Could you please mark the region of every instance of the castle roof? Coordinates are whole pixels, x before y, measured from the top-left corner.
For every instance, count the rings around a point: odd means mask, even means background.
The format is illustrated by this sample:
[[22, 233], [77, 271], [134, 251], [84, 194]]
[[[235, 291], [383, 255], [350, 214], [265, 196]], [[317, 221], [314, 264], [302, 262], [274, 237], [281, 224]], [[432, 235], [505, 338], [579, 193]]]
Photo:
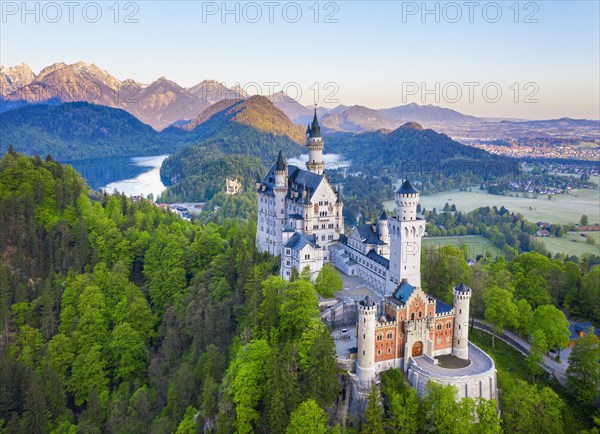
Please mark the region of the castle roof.
[[435, 313], [438, 314], [450, 312], [452, 309], [452, 307], [438, 299], [436, 299], [436, 302]]
[[459, 292], [468, 292], [471, 290], [463, 283], [465, 282], [461, 282], [455, 289]]
[[317, 117], [316, 107], [315, 109], [314, 115], [310, 130], [309, 137], [310, 138], [320, 138], [321, 136], [320, 126]]
[[389, 260], [386, 258], [376, 253], [375, 249], [371, 249], [367, 254], [366, 256], [370, 259], [383, 266], [386, 268], [389, 268]]
[[388, 217], [385, 211], [385, 209], [381, 214], [378, 219], [379, 220], [383, 221], [388, 220]]
[[281, 171], [285, 170], [286, 162], [285, 158], [283, 156], [282, 150], [280, 150], [275, 165], [275, 170], [277, 171]]
[[320, 247], [317, 242], [316, 238], [314, 234], [310, 235], [304, 235], [299, 232], [295, 232], [294, 234], [283, 247], [292, 249], [296, 251], [300, 251], [308, 244], [314, 248], [319, 249]]
[[397, 194], [418, 194], [419, 192], [407, 178], [403, 183], [396, 191]]
[[[324, 178], [324, 176], [305, 170], [299, 168], [293, 165], [287, 165], [288, 181], [288, 190], [287, 197], [302, 202], [302, 193], [306, 190], [306, 196], [305, 203], [308, 203], [314, 193]], [[265, 177], [262, 182], [265, 187], [264, 191], [259, 187], [259, 192], [273, 196], [273, 189], [275, 185], [275, 176], [274, 171], [279, 170], [278, 166], [281, 162], [278, 156], [277, 162], [271, 168]], [[298, 193], [294, 198], [292, 192]]]
[[371, 307], [375, 306], [375, 303], [369, 295], [368, 295], [359, 303], [363, 306], [367, 307]]
[[395, 298], [405, 304], [413, 292], [415, 288], [415, 287], [410, 284], [406, 281], [403, 281], [396, 290], [394, 294], [394, 298]]
[[379, 237], [376, 230], [372, 224], [357, 224], [356, 228], [363, 243], [368, 244], [381, 245], [385, 244]]

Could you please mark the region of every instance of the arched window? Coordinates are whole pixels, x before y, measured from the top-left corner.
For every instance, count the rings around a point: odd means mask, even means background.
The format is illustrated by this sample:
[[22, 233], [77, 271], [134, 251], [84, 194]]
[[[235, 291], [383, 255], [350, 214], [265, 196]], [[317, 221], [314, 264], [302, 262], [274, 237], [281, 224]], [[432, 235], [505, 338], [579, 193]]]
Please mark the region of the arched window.
[[448, 323], [447, 321], [446, 328], [449, 329], [452, 327], [452, 323], [449, 321]]
[[415, 316], [414, 312], [412, 313], [411, 314], [411, 321], [414, 321], [415, 320]]
[[391, 347], [387, 349], [387, 353], [390, 354], [391, 354], [392, 349], [391, 348]]
[[392, 332], [388, 332], [387, 337], [387, 339], [391, 339], [393, 338], [393, 334]]
[[442, 324], [437, 324], [437, 330], [442, 330]]
[[422, 316], [422, 311], [419, 311], [418, 313], [418, 317], [421, 318]]
[[377, 355], [380, 356], [381, 354], [381, 350], [379, 350], [381, 349], [377, 350]]
[[378, 336], [376, 337], [377, 341], [381, 341], [383, 338], [383, 334], [380, 333], [376, 335]]

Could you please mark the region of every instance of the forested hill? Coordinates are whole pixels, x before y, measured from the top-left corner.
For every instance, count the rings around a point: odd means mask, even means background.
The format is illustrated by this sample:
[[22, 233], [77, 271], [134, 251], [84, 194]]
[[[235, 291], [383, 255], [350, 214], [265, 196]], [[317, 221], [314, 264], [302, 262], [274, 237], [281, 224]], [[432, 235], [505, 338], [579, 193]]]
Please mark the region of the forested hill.
[[199, 201], [208, 201], [217, 193], [225, 190], [227, 178], [238, 180], [242, 185], [243, 190], [250, 190], [255, 189], [256, 177], [262, 177], [267, 170], [260, 160], [252, 156], [236, 154], [226, 155], [219, 151], [213, 151], [200, 146], [191, 146], [166, 159], [161, 168], [161, 175], [169, 187], [161, 197], [164, 202]]
[[195, 145], [229, 154], [244, 154], [256, 157], [269, 163], [281, 148], [290, 156], [297, 156], [304, 152], [299, 144], [304, 137], [302, 128], [291, 123], [287, 117], [266, 98], [253, 97], [246, 100], [236, 102], [232, 105], [219, 103], [215, 104], [216, 108], [208, 107], [206, 116], [190, 130], [175, 127], [171, 127], [159, 133], [124, 110], [84, 103], [67, 103], [59, 105], [38, 105], [28, 106], [0, 113], [0, 152], [6, 152], [11, 144], [16, 151], [32, 155], [51, 155], [59, 161], [69, 161], [87, 158], [115, 156], [133, 156], [156, 155], [175, 152], [189, 146]]
[[267, 97], [255, 96], [245, 100], [239, 101], [233, 104], [220, 102], [216, 104], [217, 109], [209, 108], [184, 128], [172, 127], [166, 129], [160, 134], [165, 140], [182, 145], [191, 145], [195, 144], [210, 149], [217, 149], [227, 154], [243, 154], [256, 157], [265, 163], [271, 163], [280, 148], [289, 156], [297, 156], [304, 152], [303, 147], [299, 145], [305, 140], [304, 131], [301, 127], [294, 125]]
[[519, 165], [514, 159], [490, 154], [485, 151], [464, 145], [443, 134], [438, 133], [413, 122], [404, 125], [393, 131], [383, 130], [356, 134], [346, 133], [335, 133], [326, 137], [326, 152], [340, 153], [352, 160], [352, 169], [365, 173], [389, 176], [395, 179], [400, 176], [420, 181], [424, 191], [432, 192], [433, 188], [442, 186], [444, 190], [467, 184], [471, 185], [478, 180], [488, 180], [504, 176], [509, 177], [519, 172]]
[[[137, 203], [118, 195], [90, 198], [88, 188], [71, 167], [10, 152], [0, 159], [0, 352], [0, 433], [85, 433], [106, 432], [135, 433], [256, 432], [284, 432], [291, 419], [303, 426], [303, 408], [311, 408], [311, 418], [327, 423], [325, 408], [334, 410], [339, 389], [333, 339], [320, 321], [315, 287], [305, 279], [289, 284], [274, 276], [278, 264], [254, 249], [254, 225], [230, 221], [221, 226], [188, 223], [144, 200]], [[292, 415], [301, 402], [303, 407]]]
[[68, 160], [112, 156], [158, 155], [171, 152], [175, 149], [168, 143], [164, 143], [154, 129], [144, 124], [132, 115], [123, 110], [80, 102], [57, 105], [32, 105], [0, 113], [0, 153], [5, 153], [11, 144], [16, 151], [32, 155], [50, 155], [59, 160]]

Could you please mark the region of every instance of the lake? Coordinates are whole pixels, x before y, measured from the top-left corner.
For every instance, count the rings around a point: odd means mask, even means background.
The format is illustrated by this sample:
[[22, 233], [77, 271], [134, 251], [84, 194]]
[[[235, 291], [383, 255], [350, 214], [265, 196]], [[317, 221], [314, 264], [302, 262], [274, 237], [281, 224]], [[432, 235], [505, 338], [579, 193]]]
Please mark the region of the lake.
[[[323, 153], [323, 160], [325, 164], [325, 169], [335, 169], [343, 167], [350, 167], [350, 161], [346, 160], [341, 154], [327, 153]], [[303, 154], [298, 157], [288, 158], [288, 164], [295, 165], [305, 170], [309, 155], [307, 154]]]
[[83, 177], [93, 190], [104, 190], [110, 193], [116, 190], [129, 196], [143, 195], [147, 197], [151, 192], [156, 197], [166, 189], [160, 177], [160, 168], [163, 162], [169, 155], [161, 155], [157, 156], [135, 157], [116, 157], [96, 158], [69, 162]]

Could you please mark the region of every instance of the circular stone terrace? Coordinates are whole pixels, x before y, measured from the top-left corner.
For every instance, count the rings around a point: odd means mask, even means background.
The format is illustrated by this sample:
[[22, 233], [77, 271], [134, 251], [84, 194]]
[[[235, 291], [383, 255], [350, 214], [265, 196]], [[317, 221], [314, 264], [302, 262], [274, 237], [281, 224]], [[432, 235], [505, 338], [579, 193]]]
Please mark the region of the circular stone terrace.
[[420, 396], [424, 393], [427, 382], [431, 380], [444, 385], [450, 384], [458, 387], [458, 398], [467, 397], [473, 398], [482, 397], [487, 399], [496, 398], [496, 371], [494, 363], [490, 356], [474, 345], [469, 343], [469, 360], [460, 359], [452, 355], [437, 357], [433, 359], [427, 356], [410, 357], [408, 375], [410, 382], [417, 390]]

